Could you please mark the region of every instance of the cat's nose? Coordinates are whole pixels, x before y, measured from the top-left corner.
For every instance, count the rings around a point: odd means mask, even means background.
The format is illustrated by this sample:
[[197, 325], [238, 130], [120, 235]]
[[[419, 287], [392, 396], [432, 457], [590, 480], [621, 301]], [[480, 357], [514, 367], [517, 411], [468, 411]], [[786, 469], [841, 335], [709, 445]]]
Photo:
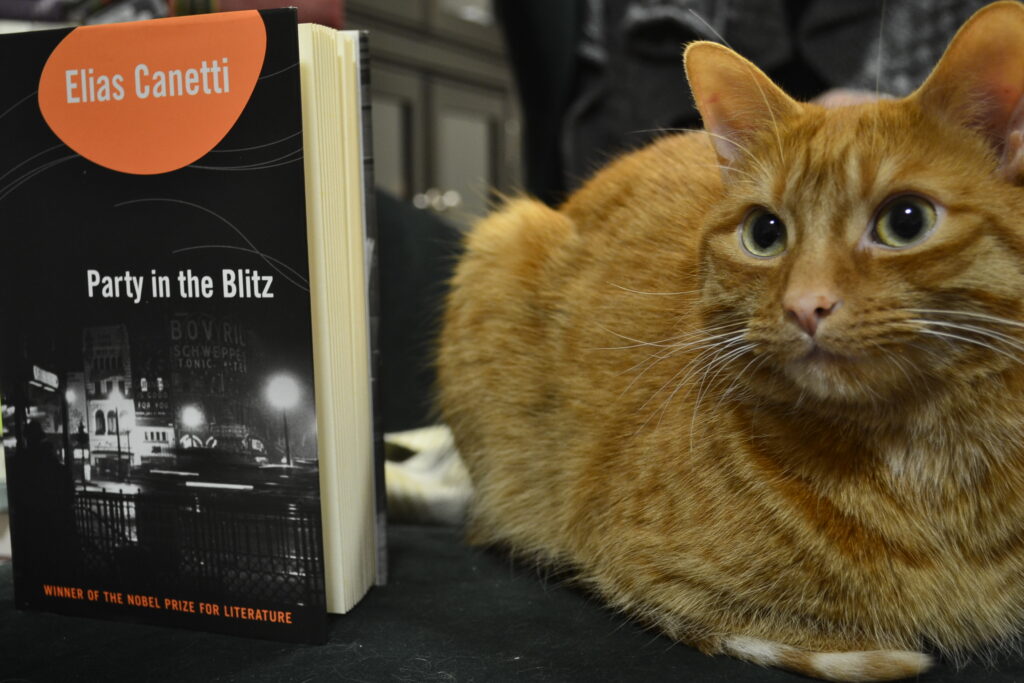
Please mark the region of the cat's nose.
[[787, 293], [783, 303], [787, 317], [795, 321], [810, 337], [814, 337], [821, 321], [835, 310], [840, 304], [838, 298], [826, 292], [815, 292]]

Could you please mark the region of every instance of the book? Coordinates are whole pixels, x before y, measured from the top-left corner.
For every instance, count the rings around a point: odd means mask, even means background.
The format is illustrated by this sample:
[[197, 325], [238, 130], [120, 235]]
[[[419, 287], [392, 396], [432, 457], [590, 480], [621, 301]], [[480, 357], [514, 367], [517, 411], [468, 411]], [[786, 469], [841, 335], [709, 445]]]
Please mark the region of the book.
[[328, 612], [348, 611], [385, 572], [381, 433], [374, 420], [376, 258], [364, 34], [298, 23], [294, 9], [232, 12], [0, 36], [0, 162], [0, 383], [17, 607], [77, 615], [123, 619], [294, 641], [324, 641]]

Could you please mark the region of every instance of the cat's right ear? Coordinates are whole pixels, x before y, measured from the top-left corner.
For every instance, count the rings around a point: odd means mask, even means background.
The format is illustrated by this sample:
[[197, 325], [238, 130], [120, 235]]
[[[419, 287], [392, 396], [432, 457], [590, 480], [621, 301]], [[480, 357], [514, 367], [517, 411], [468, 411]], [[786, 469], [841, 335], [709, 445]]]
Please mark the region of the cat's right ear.
[[929, 77], [908, 99], [919, 103], [922, 108], [980, 132], [1001, 156], [1000, 171], [1008, 180], [1020, 182], [1024, 177], [1024, 6], [1017, 2], [997, 2], [978, 10], [957, 33]]
[[688, 45], [684, 53], [684, 64], [688, 80], [706, 129], [711, 135], [717, 154], [724, 165], [731, 166], [744, 154], [751, 139], [766, 130], [774, 130], [782, 119], [799, 113], [799, 104], [780, 89], [755, 65], [727, 47], [709, 41], [698, 41]]

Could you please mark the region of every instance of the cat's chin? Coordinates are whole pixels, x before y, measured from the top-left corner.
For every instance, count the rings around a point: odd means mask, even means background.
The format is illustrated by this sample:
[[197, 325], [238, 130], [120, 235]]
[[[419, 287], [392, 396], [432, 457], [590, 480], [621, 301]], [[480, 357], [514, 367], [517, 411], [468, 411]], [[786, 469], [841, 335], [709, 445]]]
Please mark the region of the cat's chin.
[[804, 394], [822, 400], [860, 403], [877, 401], [888, 383], [880, 374], [876, 364], [871, 358], [843, 355], [814, 344], [808, 351], [784, 363], [784, 373]]

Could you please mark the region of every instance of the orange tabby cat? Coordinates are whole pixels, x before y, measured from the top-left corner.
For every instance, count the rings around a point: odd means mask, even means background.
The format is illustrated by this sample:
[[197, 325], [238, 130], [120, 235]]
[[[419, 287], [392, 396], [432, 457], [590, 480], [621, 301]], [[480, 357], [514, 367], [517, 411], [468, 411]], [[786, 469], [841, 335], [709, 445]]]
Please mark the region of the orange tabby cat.
[[556, 211], [528, 199], [514, 200], [472, 231], [450, 295], [439, 357], [442, 407], [474, 481], [471, 537], [572, 569], [610, 603], [696, 647], [833, 680], [884, 680], [913, 675], [929, 667], [928, 647], [956, 658], [1018, 639], [1024, 625], [1024, 192], [1018, 185], [1024, 165], [1024, 5], [999, 2], [980, 11], [961, 29], [927, 82], [910, 97], [832, 109], [792, 101], [748, 61], [718, 44], [694, 43], [685, 52], [686, 71], [708, 132], [673, 136], [612, 163]]

